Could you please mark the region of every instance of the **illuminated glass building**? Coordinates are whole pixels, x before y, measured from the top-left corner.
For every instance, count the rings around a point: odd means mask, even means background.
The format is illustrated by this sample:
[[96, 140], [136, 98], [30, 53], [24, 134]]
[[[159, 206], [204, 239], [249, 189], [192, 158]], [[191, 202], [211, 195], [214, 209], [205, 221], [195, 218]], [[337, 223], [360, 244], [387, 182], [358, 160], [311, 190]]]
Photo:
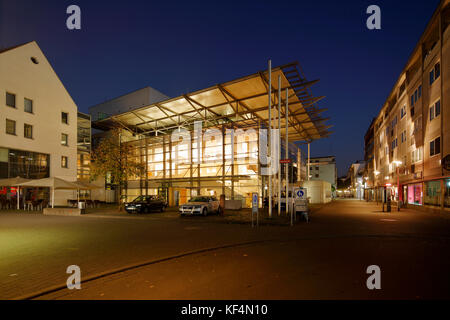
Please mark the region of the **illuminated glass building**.
[[[101, 104], [101, 111], [95, 106], [90, 108], [91, 115], [104, 114], [104, 110], [113, 110], [107, 105], [116, 106], [120, 103], [124, 112], [107, 116], [98, 117], [93, 123], [93, 128], [107, 131], [113, 128], [121, 128], [123, 133], [121, 142], [131, 144], [134, 148], [134, 154], [145, 167], [144, 173], [138, 176], [129, 177], [123, 196], [128, 201], [140, 195], [160, 194], [168, 199], [170, 205], [181, 204], [196, 195], [225, 195], [227, 200], [242, 200], [242, 206], [250, 207], [252, 192], [267, 195], [269, 179], [265, 172], [267, 167], [263, 156], [268, 145], [260, 137], [266, 137], [265, 131], [269, 126], [269, 79], [267, 70], [251, 75], [174, 98], [161, 100], [159, 94], [153, 102], [140, 90]], [[307, 81], [296, 62], [272, 69], [271, 84], [271, 110], [272, 128], [280, 128], [280, 140], [274, 140], [273, 146], [280, 147], [284, 160], [286, 125], [289, 138], [289, 156], [293, 161], [288, 167], [291, 182], [297, 182], [305, 172], [301, 164], [304, 160], [297, 145], [291, 142], [309, 142], [327, 136], [329, 127], [323, 124], [326, 119], [321, 118], [320, 113], [325, 109], [319, 109], [316, 104], [322, 97], [312, 97], [309, 87], [318, 81]], [[286, 89], [288, 96], [289, 106], [288, 121], [285, 114]], [[277, 176], [273, 176], [273, 195], [276, 194], [278, 180]], [[281, 101], [278, 97], [278, 77], [281, 81]], [[281, 106], [280, 119], [278, 119], [278, 109], [279, 101]], [[281, 178], [283, 186], [285, 178], [283, 167]]]

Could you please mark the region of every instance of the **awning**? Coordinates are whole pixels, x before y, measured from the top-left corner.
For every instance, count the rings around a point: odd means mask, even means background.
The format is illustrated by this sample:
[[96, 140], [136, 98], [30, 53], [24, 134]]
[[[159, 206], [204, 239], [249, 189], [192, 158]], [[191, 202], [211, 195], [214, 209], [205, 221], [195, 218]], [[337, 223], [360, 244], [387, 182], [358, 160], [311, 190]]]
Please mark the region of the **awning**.
[[[218, 126], [232, 123], [236, 127], [255, 127], [259, 125], [268, 127], [268, 71], [266, 70], [251, 75], [174, 98], [131, 110], [127, 112], [94, 122], [92, 127], [100, 129], [109, 129], [115, 127], [121, 127], [134, 133], [139, 134], [165, 133], [180, 127], [191, 128], [195, 121], [203, 121], [203, 127]], [[278, 128], [278, 77], [281, 76], [282, 102], [281, 121], [282, 134], [284, 137], [286, 124], [284, 108], [286, 92], [288, 88], [289, 104], [288, 131], [290, 141], [311, 141], [328, 136], [330, 127], [323, 123], [328, 120], [319, 115], [326, 110], [317, 108], [317, 102], [325, 97], [313, 97], [309, 88], [320, 80], [308, 81], [302, 73], [297, 62], [272, 69], [272, 124], [274, 128]]]

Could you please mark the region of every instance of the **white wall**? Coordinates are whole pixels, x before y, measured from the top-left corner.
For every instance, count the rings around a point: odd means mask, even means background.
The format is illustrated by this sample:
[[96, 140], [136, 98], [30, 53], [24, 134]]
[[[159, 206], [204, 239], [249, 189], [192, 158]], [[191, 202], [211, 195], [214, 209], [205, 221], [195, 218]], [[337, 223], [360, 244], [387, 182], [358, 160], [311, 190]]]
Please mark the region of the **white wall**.
[[[0, 53], [0, 147], [50, 154], [50, 175], [72, 181], [76, 180], [77, 168], [77, 107], [35, 41], [5, 52]], [[16, 121], [16, 136], [6, 134], [6, 118]], [[6, 92], [16, 94], [16, 108], [6, 107]], [[57, 190], [56, 205], [66, 204], [65, 196], [71, 192]], [[33, 115], [24, 111], [24, 97], [33, 100]], [[33, 126], [33, 139], [24, 138], [24, 122]], [[67, 133], [69, 139], [68, 146], [61, 146], [61, 133]], [[67, 169], [61, 167], [61, 156], [68, 156], [69, 164]], [[69, 116], [69, 124], [64, 124], [61, 120], [61, 112], [67, 112]], [[30, 57], [35, 57], [40, 64], [35, 64], [31, 61]]]

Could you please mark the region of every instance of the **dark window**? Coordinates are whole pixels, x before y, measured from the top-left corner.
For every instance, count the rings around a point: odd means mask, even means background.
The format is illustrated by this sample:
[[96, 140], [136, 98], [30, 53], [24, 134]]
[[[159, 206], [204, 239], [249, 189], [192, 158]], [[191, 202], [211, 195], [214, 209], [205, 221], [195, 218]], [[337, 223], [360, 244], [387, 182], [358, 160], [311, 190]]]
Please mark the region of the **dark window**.
[[439, 116], [441, 111], [440, 100], [437, 103], [436, 101], [435, 108], [435, 117]]
[[68, 146], [68, 135], [63, 133], [61, 135], [61, 145], [66, 146]]
[[32, 57], [30, 58], [33, 63], [35, 64], [39, 64], [39, 62], [36, 57]]
[[24, 124], [24, 137], [27, 138], [32, 139], [33, 137], [33, 126], [28, 124]]
[[434, 106], [432, 106], [431, 108], [430, 106], [429, 113], [430, 120], [431, 122], [434, 118]]
[[66, 156], [62, 156], [61, 159], [61, 167], [64, 168], [68, 168], [68, 157]]
[[68, 113], [64, 112], [63, 111], [61, 115], [62, 117], [62, 123], [68, 124]]
[[17, 95], [6, 92], [6, 104], [7, 106], [15, 108], [16, 106], [16, 96]]
[[29, 99], [25, 98], [24, 101], [24, 111], [29, 113], [33, 113], [33, 101]]
[[432, 85], [435, 79], [434, 76], [434, 68], [430, 73], [430, 85]]
[[440, 74], [440, 63], [437, 63], [434, 68], [435, 79], [439, 78]]
[[319, 178], [319, 174], [316, 174], [315, 177], [318, 178]]
[[12, 135], [16, 135], [16, 121], [10, 120], [11, 119], [6, 119], [6, 133]]
[[418, 88], [418, 97], [421, 98], [422, 94], [422, 86], [421, 84]]
[[440, 153], [440, 137], [439, 137], [434, 140], [430, 142], [430, 156], [432, 156], [436, 155]]
[[411, 104], [410, 102], [412, 108], [414, 105], [414, 93], [411, 97]]

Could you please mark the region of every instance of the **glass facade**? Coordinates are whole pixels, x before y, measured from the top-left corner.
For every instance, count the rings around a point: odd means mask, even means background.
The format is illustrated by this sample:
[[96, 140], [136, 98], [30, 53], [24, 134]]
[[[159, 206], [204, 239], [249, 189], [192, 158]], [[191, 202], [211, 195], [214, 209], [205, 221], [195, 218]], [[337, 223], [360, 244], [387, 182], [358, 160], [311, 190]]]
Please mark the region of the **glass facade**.
[[186, 202], [193, 196], [200, 195], [209, 195], [219, 197], [224, 193], [227, 199], [242, 200], [242, 207], [251, 207], [251, 192], [261, 193], [262, 180], [259, 174], [258, 132], [250, 129], [243, 134], [232, 134], [217, 130], [214, 136], [206, 136], [204, 130], [199, 143], [193, 130], [178, 140], [172, 139], [171, 135], [147, 137], [129, 143], [133, 148], [133, 157], [145, 165], [145, 173], [140, 176], [130, 176], [123, 196], [129, 201], [140, 195], [150, 195], [157, 194], [172, 197], [174, 205]]
[[441, 182], [442, 181], [439, 180], [435, 181], [429, 181], [425, 182], [424, 205], [440, 206], [441, 204]]
[[423, 205], [423, 195], [422, 184], [416, 184], [412, 185], [408, 185], [408, 204]]
[[33, 179], [49, 178], [50, 168], [50, 157], [48, 154], [44, 154], [26, 151], [0, 148], [0, 178], [11, 178], [19, 176], [24, 178]]
[[444, 182], [444, 188], [445, 192], [444, 199], [444, 206], [448, 208], [450, 208], [450, 179], [445, 179]]
[[90, 115], [78, 112], [77, 118], [77, 179], [82, 180], [89, 180], [90, 176], [90, 163], [91, 141], [91, 120]]

